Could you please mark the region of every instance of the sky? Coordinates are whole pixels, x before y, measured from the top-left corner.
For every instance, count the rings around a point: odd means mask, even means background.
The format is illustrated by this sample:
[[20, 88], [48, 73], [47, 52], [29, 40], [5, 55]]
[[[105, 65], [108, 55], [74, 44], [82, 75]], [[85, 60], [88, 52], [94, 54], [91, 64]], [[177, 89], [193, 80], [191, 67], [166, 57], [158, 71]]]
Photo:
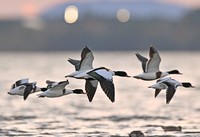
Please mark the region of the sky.
[[[70, 1], [80, 1], [82, 2], [86, 0], [0, 0], [0, 19], [9, 19], [21, 17], [27, 17], [34, 16], [38, 14], [42, 11], [48, 8], [57, 4], [59, 4]], [[200, 8], [200, 0], [154, 0], [157, 1], [167, 3], [172, 3], [180, 5], [183, 5], [187, 7], [194, 8]], [[114, 1], [116, 0], [112, 0]]]

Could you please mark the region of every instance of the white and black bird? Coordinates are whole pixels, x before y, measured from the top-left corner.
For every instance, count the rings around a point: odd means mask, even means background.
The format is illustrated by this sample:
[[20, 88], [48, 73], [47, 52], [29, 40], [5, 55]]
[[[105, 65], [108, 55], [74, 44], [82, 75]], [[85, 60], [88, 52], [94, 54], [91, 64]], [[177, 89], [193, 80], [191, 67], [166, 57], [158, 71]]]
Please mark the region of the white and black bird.
[[[80, 63], [79, 60], [70, 59], [69, 62], [71, 63], [77, 68], [76, 71], [70, 74], [65, 76], [66, 77], [72, 77], [78, 79], [86, 79], [85, 88], [89, 100], [90, 102], [92, 101], [96, 91], [98, 84], [99, 81], [103, 90], [111, 101], [114, 102], [115, 99], [114, 94], [115, 90], [114, 89], [114, 85], [112, 81], [112, 76], [114, 75], [126, 77], [129, 77], [126, 72], [122, 71], [113, 71], [104, 67], [95, 68], [94, 70], [93, 65], [93, 63], [94, 57], [91, 51], [86, 47], [85, 47], [82, 52], [81, 55], [81, 59]], [[77, 67], [77, 64], [79, 64], [79, 67]]]
[[[73, 73], [66, 76], [64, 77], [74, 77], [74, 76], [79, 74], [80, 73], [86, 72], [87, 70], [91, 70], [93, 69], [93, 65], [94, 57], [92, 51], [87, 47], [86, 47], [82, 50], [81, 55], [81, 60], [78, 60], [69, 58], [68, 60], [73, 66], [74, 64], [75, 69], [75, 73], [74, 71]], [[95, 79], [85, 79], [86, 81], [85, 86], [85, 90], [87, 94], [87, 96], [90, 102], [91, 102], [96, 92], [98, 84], [98, 81]]]
[[46, 97], [51, 98], [60, 97], [65, 95], [74, 94], [85, 94], [82, 89], [75, 89], [73, 90], [69, 89], [65, 89], [66, 85], [70, 84], [69, 83], [68, 79], [67, 81], [56, 82], [47, 80], [46, 82], [47, 84], [47, 90], [37, 95], [39, 97]]
[[192, 86], [192, 84], [188, 82], [180, 82], [174, 79], [172, 79], [168, 77], [166, 78], [164, 78], [157, 80], [157, 83], [151, 86], [148, 87], [151, 88], [155, 89], [155, 97], [157, 97], [157, 96], [160, 92], [161, 90], [166, 89], [166, 104], [169, 104], [175, 93], [178, 86], [182, 86], [186, 88], [194, 88], [194, 86]]
[[[100, 83], [102, 89], [110, 100], [113, 102], [115, 101], [115, 88], [113, 82], [113, 77], [111, 76], [116, 76], [114, 75], [125, 77], [129, 77], [126, 72], [122, 71], [113, 71], [104, 67], [100, 67], [98, 68], [92, 69], [85, 71], [84, 71], [80, 73], [73, 73], [73, 77], [70, 73], [70, 76], [75, 78], [78, 79], [86, 79], [86, 86], [86, 90], [89, 101], [93, 101], [92, 100], [94, 96], [94, 91], [92, 94], [90, 89], [93, 88], [87, 83], [89, 80], [91, 85], [92, 84], [94, 83], [90, 82], [96, 80]], [[65, 77], [69, 77], [69, 75], [68, 75]]]
[[26, 100], [28, 98], [29, 94], [35, 93], [36, 92], [44, 90], [42, 89], [44, 88], [40, 88], [36, 86], [36, 82], [33, 82], [29, 83], [29, 79], [27, 78], [23, 79], [21, 79], [17, 81], [13, 84], [12, 85], [10, 91], [9, 90], [8, 94], [13, 95], [18, 95], [23, 96], [24, 100]]
[[166, 71], [164, 72], [160, 71], [159, 67], [161, 60], [160, 56], [156, 49], [152, 46], [150, 46], [149, 55], [150, 59], [149, 60], [145, 57], [138, 53], [136, 53], [136, 55], [139, 61], [141, 62], [142, 66], [143, 73], [139, 74], [140, 75], [132, 76], [135, 78], [145, 80], [153, 80], [164, 77], [170, 74], [183, 74], [181, 73], [177, 70]]

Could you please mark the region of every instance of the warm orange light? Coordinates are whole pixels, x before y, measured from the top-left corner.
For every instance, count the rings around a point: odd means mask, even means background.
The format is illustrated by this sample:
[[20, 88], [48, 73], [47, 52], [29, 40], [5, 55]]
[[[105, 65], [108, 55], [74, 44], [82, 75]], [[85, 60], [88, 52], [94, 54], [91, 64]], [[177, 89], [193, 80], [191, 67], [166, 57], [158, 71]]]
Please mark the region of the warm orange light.
[[31, 17], [36, 15], [36, 9], [37, 9], [35, 5], [34, 4], [30, 2], [27, 2], [23, 4], [22, 8], [22, 12], [25, 17]]

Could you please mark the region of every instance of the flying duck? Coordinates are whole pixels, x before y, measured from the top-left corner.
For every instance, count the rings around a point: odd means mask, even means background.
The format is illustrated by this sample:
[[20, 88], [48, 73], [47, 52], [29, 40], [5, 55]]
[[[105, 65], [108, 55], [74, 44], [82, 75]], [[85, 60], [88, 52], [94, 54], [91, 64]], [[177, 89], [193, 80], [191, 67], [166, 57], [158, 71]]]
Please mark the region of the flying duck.
[[37, 96], [41, 98], [42, 97], [48, 97], [50, 98], [59, 97], [70, 94], [74, 93], [75, 94], [85, 94], [82, 89], [76, 89], [72, 90], [68, 89], [65, 89], [66, 85], [70, 84], [69, 83], [68, 79], [67, 81], [56, 82], [47, 80], [46, 82], [47, 84], [47, 90], [37, 95]]
[[172, 79], [168, 77], [166, 78], [162, 78], [158, 80], [157, 79], [157, 83], [151, 86], [148, 87], [151, 88], [155, 89], [155, 97], [157, 97], [157, 96], [160, 92], [162, 89], [166, 89], [166, 104], [169, 104], [174, 95], [176, 91], [176, 89], [178, 86], [182, 86], [186, 88], [194, 88], [194, 86], [192, 86], [192, 84], [188, 82], [180, 82], [174, 79]]
[[[116, 101], [115, 100], [115, 90], [113, 82], [113, 80], [112, 76], [116, 76], [114, 75], [125, 77], [129, 77], [126, 72], [122, 71], [113, 71], [104, 67], [100, 67], [98, 68], [92, 69], [85, 71], [84, 71], [77, 73], [73, 73], [69, 75], [65, 76], [66, 77], [70, 77], [68, 76], [78, 79], [86, 79], [86, 91], [89, 91], [89, 95], [87, 92], [87, 94], [89, 101], [93, 101], [92, 100], [95, 94], [90, 92], [91, 87], [92, 86], [88, 84], [87, 81], [91, 81], [97, 80], [97, 82], [99, 82], [102, 89], [110, 100], [112, 102]], [[92, 84], [94, 83], [90, 82], [90, 84]]]
[[[114, 86], [110, 77], [107, 79], [106, 75], [114, 75], [120, 76], [129, 77], [126, 72], [122, 71], [112, 71], [103, 67], [96, 68], [94, 69], [92, 64], [93, 64], [94, 57], [93, 54], [89, 48], [85, 47], [82, 51], [81, 56], [81, 61], [73, 59], [69, 59], [68, 61], [75, 66], [75, 69], [76, 71], [70, 74], [65, 76], [66, 77], [70, 77], [78, 79], [84, 79], [86, 80], [85, 87], [86, 93], [88, 98], [90, 102], [92, 101], [96, 91], [98, 84], [98, 80], [103, 90], [111, 101], [114, 102], [114, 93], [113, 95], [114, 90], [113, 88]], [[111, 86], [110, 91], [111, 95], [110, 93], [109, 95], [108, 88], [102, 87], [102, 79], [99, 79], [99, 77], [101, 77], [105, 79], [108, 84], [109, 85]], [[89, 74], [93, 74], [97, 71], [98, 71], [100, 70], [103, 72], [100, 74], [97, 74], [99, 75], [98, 78], [96, 73], [95, 77]], [[105, 73], [106, 74], [105, 77], [101, 76], [101, 75]]]
[[141, 63], [143, 71], [144, 72], [138, 75], [132, 77], [134, 77], [135, 78], [150, 81], [148, 80], [153, 80], [164, 77], [170, 74], [181, 74], [178, 70], [174, 70], [163, 72], [159, 70], [159, 66], [161, 61], [161, 59], [158, 52], [156, 50], [153, 46], [150, 46], [149, 55], [150, 59], [149, 60], [145, 57], [138, 53], [136, 53], [136, 56]]
[[44, 88], [40, 88], [36, 86], [36, 82], [29, 83], [29, 79], [27, 78], [23, 79], [21, 79], [17, 81], [13, 84], [12, 85], [10, 91], [9, 90], [8, 94], [13, 95], [18, 95], [23, 96], [24, 100], [26, 100], [28, 98], [29, 94], [35, 93], [36, 92], [44, 90], [42, 89]]
[[[69, 58], [68, 60], [73, 66], [74, 64], [75, 70], [75, 72], [64, 77], [73, 77], [77, 74], [84, 72], [88, 70], [92, 70], [93, 68], [93, 63], [94, 57], [92, 51], [87, 47], [86, 47], [82, 50], [81, 55], [81, 60], [78, 60]], [[86, 80], [85, 85], [85, 89], [89, 102], [91, 102], [96, 92], [97, 87], [98, 85], [98, 81], [95, 79], [84, 79]]]

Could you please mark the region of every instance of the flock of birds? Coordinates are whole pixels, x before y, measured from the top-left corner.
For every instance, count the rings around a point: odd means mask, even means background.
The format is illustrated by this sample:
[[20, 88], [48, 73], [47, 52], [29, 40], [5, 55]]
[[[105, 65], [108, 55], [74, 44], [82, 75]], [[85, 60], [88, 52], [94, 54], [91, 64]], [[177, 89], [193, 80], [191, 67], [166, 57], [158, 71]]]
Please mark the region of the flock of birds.
[[[71, 77], [69, 78], [84, 79], [85, 81], [85, 92], [81, 89], [75, 89], [73, 90], [64, 88], [69, 84], [69, 80], [57, 82], [48, 80], [46, 81], [47, 87], [43, 88], [36, 86], [36, 82], [29, 82], [28, 78], [19, 80], [12, 84], [11, 88], [8, 94], [13, 95], [19, 95], [23, 97], [25, 101], [30, 94], [40, 91], [41, 93], [37, 97], [48, 97], [50, 98], [64, 96], [72, 93], [77, 94], [86, 94], [91, 103], [95, 94], [99, 83], [102, 89], [112, 103], [115, 101], [115, 87], [113, 81], [113, 76], [127, 77], [131, 77], [124, 71], [114, 71], [105, 67], [93, 68], [93, 63], [94, 57], [92, 51], [86, 46], [81, 53], [81, 60], [78, 60], [69, 58], [69, 62], [75, 67], [75, 71], [72, 73], [65, 76], [65, 78]], [[149, 53], [149, 59], [136, 52], [136, 56], [141, 63], [143, 73], [132, 77], [143, 80], [147, 81], [154, 80], [158, 79], [154, 85], [148, 87], [155, 89], [155, 98], [159, 94], [161, 90], [166, 89], [166, 103], [169, 104], [175, 93], [178, 86], [182, 86], [188, 88], [193, 87], [191, 83], [187, 82], [180, 82], [176, 80], [169, 77], [164, 77], [171, 74], [182, 74], [177, 70], [166, 71], [164, 72], [160, 71], [159, 67], [161, 60], [160, 56], [157, 50], [152, 46], [150, 46]]]

